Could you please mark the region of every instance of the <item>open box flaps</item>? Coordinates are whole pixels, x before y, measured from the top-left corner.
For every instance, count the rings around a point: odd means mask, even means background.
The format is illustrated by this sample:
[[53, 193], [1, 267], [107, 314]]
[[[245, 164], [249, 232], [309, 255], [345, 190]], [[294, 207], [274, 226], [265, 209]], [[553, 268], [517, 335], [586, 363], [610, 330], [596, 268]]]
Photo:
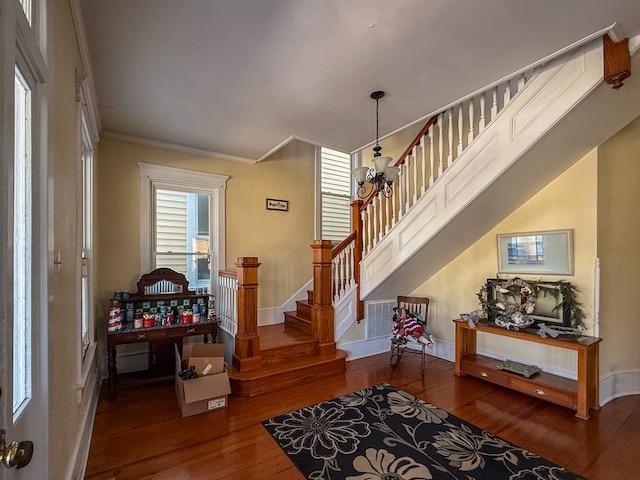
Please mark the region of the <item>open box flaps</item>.
[[193, 365], [198, 375], [203, 375], [206, 367], [211, 365], [207, 375], [224, 372], [224, 358], [225, 348], [224, 344], [187, 344], [183, 346], [183, 362], [182, 369]]
[[[188, 344], [183, 347], [184, 360], [182, 359], [176, 344], [175, 351], [176, 366], [175, 389], [176, 395], [183, 417], [200, 413], [227, 406], [227, 395], [231, 393], [228, 375], [224, 368], [224, 345], [218, 344]], [[192, 379], [184, 380], [178, 376], [179, 372], [188, 366], [194, 365], [198, 374], [201, 375], [202, 370], [199, 366], [213, 363], [222, 365], [217, 373], [210, 373], [214, 370], [212, 367], [209, 374]], [[206, 355], [201, 357], [197, 355]]]

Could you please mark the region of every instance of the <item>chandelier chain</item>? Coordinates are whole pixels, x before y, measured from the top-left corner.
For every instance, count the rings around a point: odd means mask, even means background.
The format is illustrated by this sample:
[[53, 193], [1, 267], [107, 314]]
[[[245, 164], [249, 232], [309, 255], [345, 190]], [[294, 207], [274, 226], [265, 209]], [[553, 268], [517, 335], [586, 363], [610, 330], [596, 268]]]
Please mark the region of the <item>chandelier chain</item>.
[[376, 146], [379, 146], [379, 99], [376, 98]]

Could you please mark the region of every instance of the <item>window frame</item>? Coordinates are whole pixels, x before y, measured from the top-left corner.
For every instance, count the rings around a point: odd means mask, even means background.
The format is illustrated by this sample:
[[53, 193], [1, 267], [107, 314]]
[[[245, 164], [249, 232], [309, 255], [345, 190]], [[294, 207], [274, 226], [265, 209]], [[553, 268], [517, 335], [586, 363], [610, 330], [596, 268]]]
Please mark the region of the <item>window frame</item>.
[[[78, 360], [77, 390], [80, 400], [93, 368], [97, 347], [96, 320], [94, 301], [95, 297], [94, 239], [95, 233], [94, 213], [95, 187], [94, 177], [95, 169], [95, 146], [99, 138], [87, 100], [88, 96], [88, 83], [87, 76], [81, 72], [76, 72], [76, 120], [77, 138], [76, 142], [77, 168], [76, 180], [77, 188], [76, 208], [78, 213], [77, 246], [77, 269], [76, 273], [78, 298], [77, 304], [78, 334], [77, 339], [79, 343]], [[83, 350], [84, 323], [86, 319], [87, 326], [88, 342], [87, 348]], [[84, 299], [83, 278], [87, 279], [87, 295]]]
[[227, 176], [153, 164], [137, 162], [140, 172], [140, 190], [141, 194], [140, 217], [140, 272], [150, 272], [154, 265], [155, 231], [154, 224], [155, 218], [154, 203], [155, 189], [168, 189], [210, 195], [209, 216], [211, 268], [212, 291], [216, 291], [217, 297], [217, 284], [214, 280], [219, 270], [224, 270], [226, 266], [225, 259], [226, 250], [225, 245], [226, 232], [225, 217], [226, 208], [225, 197]]
[[[327, 193], [327, 195], [338, 198], [349, 198], [349, 226], [347, 236], [351, 231], [352, 220], [351, 217], [352, 213], [351, 208], [351, 204], [353, 200], [354, 183], [351, 179], [351, 170], [353, 166], [354, 159], [352, 154], [334, 148], [318, 145], [316, 148], [316, 211], [315, 234], [315, 238], [323, 238], [323, 225], [324, 221], [323, 216], [323, 202], [325, 194], [322, 189], [323, 149], [325, 149], [341, 153], [349, 156], [349, 194], [339, 194]], [[336, 243], [340, 242], [337, 240], [332, 240]]]

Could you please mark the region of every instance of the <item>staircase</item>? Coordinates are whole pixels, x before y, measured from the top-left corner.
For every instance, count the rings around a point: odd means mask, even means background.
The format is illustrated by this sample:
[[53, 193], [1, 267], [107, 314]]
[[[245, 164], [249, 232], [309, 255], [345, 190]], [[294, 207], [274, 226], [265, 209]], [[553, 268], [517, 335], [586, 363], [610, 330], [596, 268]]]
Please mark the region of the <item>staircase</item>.
[[[334, 336], [339, 338], [354, 321], [364, 317], [361, 299], [372, 300], [394, 298], [398, 292], [411, 292], [549, 182], [640, 114], [640, 80], [637, 75], [628, 79], [620, 90], [613, 90], [604, 82], [603, 65], [607, 64], [606, 40], [598, 39], [579, 48], [451, 105], [432, 118], [395, 164], [401, 168], [392, 198], [372, 195], [366, 202], [354, 201], [353, 233], [333, 250], [330, 242], [314, 241], [314, 291], [308, 292], [306, 301], [297, 301], [296, 311], [286, 312], [284, 324], [257, 327], [257, 319], [248, 317], [248, 324], [238, 329], [233, 365], [229, 368], [233, 394], [243, 396], [256, 395], [346, 371], [346, 354], [335, 348]], [[237, 302], [239, 306], [258, 303], [255, 299], [249, 302]]]
[[[532, 70], [464, 100], [436, 115], [396, 164], [401, 167], [400, 178], [394, 184], [394, 196], [388, 200], [378, 197], [368, 200], [361, 211], [363, 242], [363, 256], [360, 265], [360, 298], [368, 300], [395, 298], [398, 292], [411, 292], [471, 245], [500, 221], [594, 148], [601, 144], [640, 114], [640, 83], [636, 75], [627, 79], [618, 91], [605, 84], [603, 64], [607, 64], [603, 39], [597, 39]], [[640, 61], [636, 56], [630, 62], [638, 68]]]
[[260, 338], [260, 354], [262, 358], [262, 364], [260, 368], [246, 372], [238, 372], [231, 366], [229, 370], [230, 381], [233, 394], [244, 397], [257, 395], [279, 390], [312, 381], [317, 379], [340, 374], [346, 370], [346, 352], [339, 350], [323, 354], [316, 353], [318, 349], [318, 342], [309, 334], [297, 328], [285, 323], [258, 327], [258, 334]]
[[235, 336], [235, 351], [232, 364], [228, 368], [232, 394], [240, 396], [252, 396], [282, 389], [317, 379], [342, 373], [346, 370], [346, 352], [337, 349], [334, 341], [333, 310], [331, 303], [331, 241], [317, 241], [313, 243], [314, 251], [314, 290], [307, 292], [307, 301], [297, 301], [296, 311], [285, 313], [285, 322], [281, 324], [257, 327], [257, 271], [259, 264], [256, 257], [245, 257], [236, 264], [238, 271], [237, 281], [238, 331]]
[[296, 311], [284, 312], [285, 324], [286, 325], [292, 328], [298, 329], [310, 335], [312, 334], [311, 325], [311, 306], [313, 302], [313, 291], [309, 290], [307, 293], [307, 301], [296, 301]]

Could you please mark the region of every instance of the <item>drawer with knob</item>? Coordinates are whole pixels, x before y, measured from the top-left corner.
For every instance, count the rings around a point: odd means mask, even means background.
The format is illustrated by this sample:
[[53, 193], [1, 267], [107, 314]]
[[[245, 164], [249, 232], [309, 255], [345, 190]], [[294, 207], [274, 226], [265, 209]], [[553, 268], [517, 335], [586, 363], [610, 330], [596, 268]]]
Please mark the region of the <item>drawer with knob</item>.
[[509, 375], [501, 371], [486, 365], [469, 362], [463, 360], [461, 364], [461, 371], [465, 374], [477, 377], [505, 387], [509, 385]]
[[540, 398], [544, 400], [564, 406], [574, 408], [576, 407], [576, 394], [573, 392], [556, 388], [552, 386], [534, 382], [516, 377], [512, 377], [510, 380], [510, 387], [513, 389], [532, 396]]

